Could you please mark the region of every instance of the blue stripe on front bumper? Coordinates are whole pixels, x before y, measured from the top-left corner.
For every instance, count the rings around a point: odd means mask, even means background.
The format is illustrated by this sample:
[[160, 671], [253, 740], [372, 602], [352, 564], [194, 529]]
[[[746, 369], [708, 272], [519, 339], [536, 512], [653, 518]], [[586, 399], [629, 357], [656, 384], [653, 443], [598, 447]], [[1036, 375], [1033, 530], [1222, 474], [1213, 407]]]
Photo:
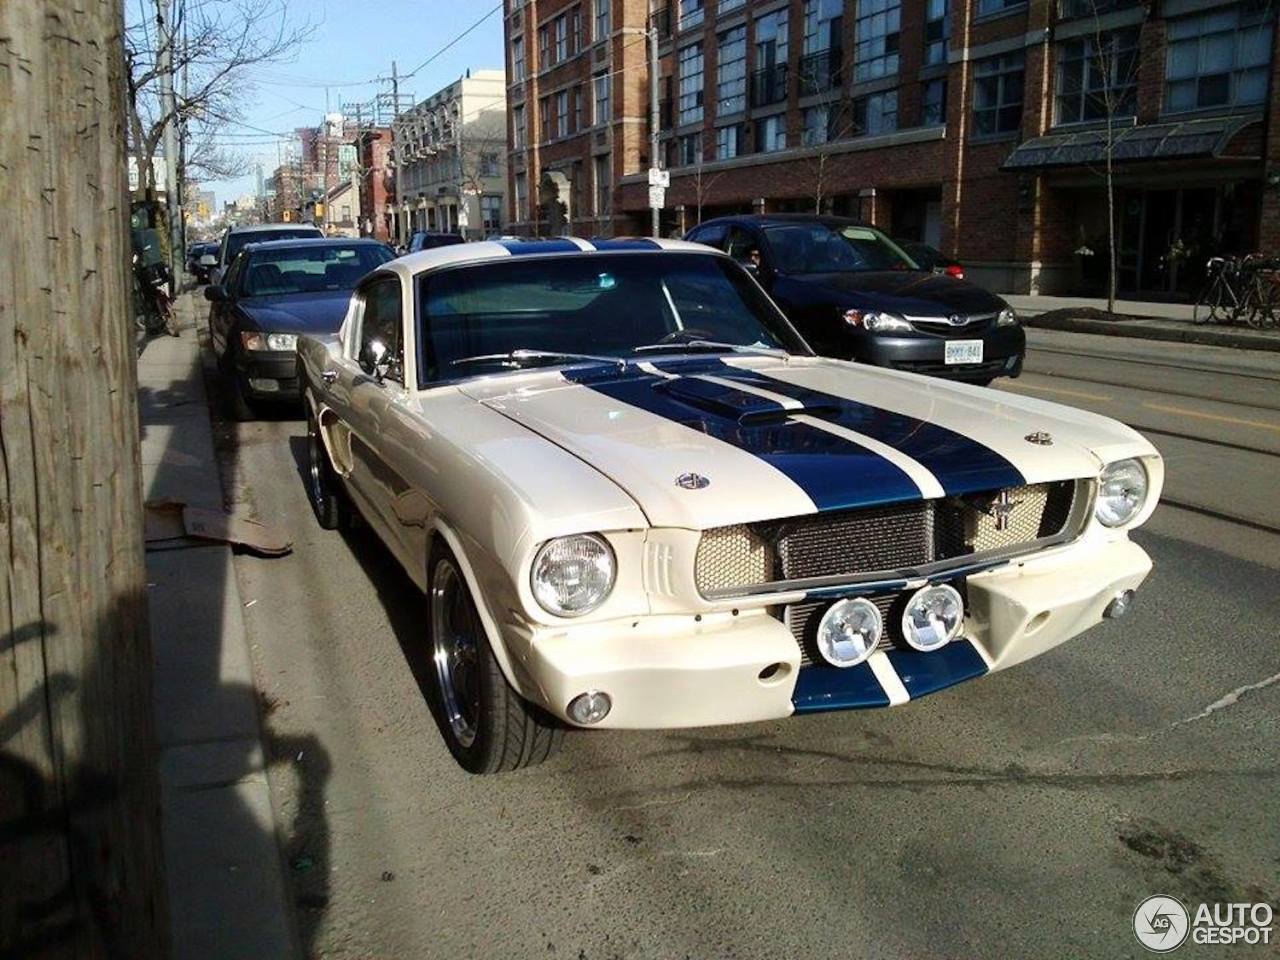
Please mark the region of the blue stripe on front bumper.
[[960, 638], [933, 652], [925, 653], [914, 650], [892, 650], [887, 652], [887, 656], [913, 700], [986, 673], [988, 667], [969, 639]]
[[[800, 668], [792, 700], [795, 713], [802, 713], [889, 706], [889, 699], [868, 664], [842, 669], [819, 663]], [[989, 670], [970, 640], [961, 638], [931, 653], [898, 649], [887, 651], [886, 655], [913, 700], [984, 674]]]

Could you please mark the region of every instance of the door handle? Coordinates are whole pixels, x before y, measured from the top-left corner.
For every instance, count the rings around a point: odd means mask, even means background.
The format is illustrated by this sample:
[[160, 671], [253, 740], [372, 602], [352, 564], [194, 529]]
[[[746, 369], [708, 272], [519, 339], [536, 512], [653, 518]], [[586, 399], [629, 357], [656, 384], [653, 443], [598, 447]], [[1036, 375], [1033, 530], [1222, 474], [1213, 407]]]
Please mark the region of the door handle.
[[332, 385], [336, 380], [338, 375], [336, 371], [330, 370], [326, 370], [321, 372], [321, 378], [326, 385]]

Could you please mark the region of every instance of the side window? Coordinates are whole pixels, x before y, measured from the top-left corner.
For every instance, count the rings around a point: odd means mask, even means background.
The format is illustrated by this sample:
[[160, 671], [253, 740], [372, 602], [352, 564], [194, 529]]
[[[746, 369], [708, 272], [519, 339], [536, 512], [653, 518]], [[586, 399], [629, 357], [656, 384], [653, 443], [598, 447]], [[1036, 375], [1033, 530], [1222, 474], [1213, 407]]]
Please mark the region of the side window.
[[714, 225], [697, 229], [690, 237], [691, 241], [723, 249], [727, 230], [725, 225]]
[[366, 373], [373, 375], [378, 352], [374, 344], [380, 344], [384, 350], [385, 378], [403, 384], [403, 352], [401, 314], [402, 308], [400, 282], [394, 277], [371, 282], [362, 292], [363, 309], [357, 361]]
[[725, 248], [734, 260], [745, 266], [759, 266], [761, 255], [760, 246], [758, 241], [753, 233], [741, 227], [730, 227]]
[[239, 286], [241, 277], [247, 257], [242, 256], [238, 256], [228, 267], [226, 274], [223, 278], [223, 286], [230, 295], [235, 296], [239, 295]]

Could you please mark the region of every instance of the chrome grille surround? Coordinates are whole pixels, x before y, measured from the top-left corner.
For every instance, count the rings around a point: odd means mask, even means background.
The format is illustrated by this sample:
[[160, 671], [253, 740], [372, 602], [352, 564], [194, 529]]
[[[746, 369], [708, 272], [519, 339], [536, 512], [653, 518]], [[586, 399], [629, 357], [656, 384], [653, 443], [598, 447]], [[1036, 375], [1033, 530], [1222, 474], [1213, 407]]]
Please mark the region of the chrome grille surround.
[[[1075, 539], [1084, 529], [1092, 507], [1093, 481], [1067, 480], [978, 494], [811, 515], [710, 529], [703, 533], [695, 559], [695, 583], [703, 597], [710, 600], [927, 576], [980, 562], [1016, 557]], [[1004, 529], [1000, 529], [998, 504], [1003, 493], [1009, 506]]]

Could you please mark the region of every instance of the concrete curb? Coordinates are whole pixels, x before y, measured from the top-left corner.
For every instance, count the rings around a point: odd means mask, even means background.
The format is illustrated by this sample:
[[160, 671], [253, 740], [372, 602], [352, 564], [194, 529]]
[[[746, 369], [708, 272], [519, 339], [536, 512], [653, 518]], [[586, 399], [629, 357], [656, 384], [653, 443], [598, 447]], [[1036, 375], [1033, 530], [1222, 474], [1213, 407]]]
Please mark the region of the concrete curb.
[[1280, 352], [1280, 336], [1256, 331], [1234, 329], [1180, 322], [1137, 319], [1125, 321], [1106, 321], [1083, 318], [1072, 318], [1043, 321], [1037, 316], [1024, 316], [1023, 323], [1028, 327], [1061, 331], [1163, 341], [1181, 342], [1248, 350]]

